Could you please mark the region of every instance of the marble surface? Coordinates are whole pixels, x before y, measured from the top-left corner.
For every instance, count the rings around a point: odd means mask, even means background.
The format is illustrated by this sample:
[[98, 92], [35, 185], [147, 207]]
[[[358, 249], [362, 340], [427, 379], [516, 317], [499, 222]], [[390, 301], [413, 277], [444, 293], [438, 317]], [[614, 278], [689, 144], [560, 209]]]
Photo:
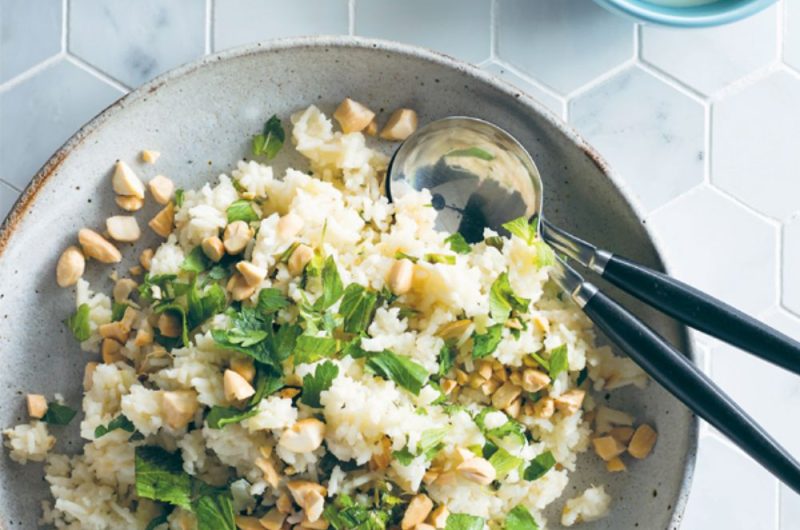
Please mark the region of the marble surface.
[[[721, 28], [688, 31], [640, 26], [602, 10], [586, 0], [192, 0], [0, 0], [0, 217], [5, 215], [22, 189], [48, 156], [87, 120], [126, 91], [179, 64], [228, 47], [273, 37], [308, 34], [353, 34], [398, 40], [433, 48], [474, 63], [518, 86], [575, 126], [605, 156], [626, 181], [646, 213], [645, 219], [663, 243], [669, 268], [678, 277], [708, 291], [800, 338], [800, 87], [800, 0], [786, 0], [747, 20]], [[697, 473], [683, 528], [687, 530], [800, 530], [800, 497], [782, 486], [711, 429], [703, 425]], [[700, 335], [700, 364], [795, 454], [800, 456], [800, 379]]]

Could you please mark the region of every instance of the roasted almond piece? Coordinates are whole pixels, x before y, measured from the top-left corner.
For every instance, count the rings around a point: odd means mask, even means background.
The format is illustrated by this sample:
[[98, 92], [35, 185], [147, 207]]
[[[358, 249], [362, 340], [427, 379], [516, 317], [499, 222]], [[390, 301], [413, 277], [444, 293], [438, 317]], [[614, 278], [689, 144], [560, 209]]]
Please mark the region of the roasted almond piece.
[[426, 494], [418, 494], [412, 498], [407, 507], [401, 522], [401, 530], [409, 530], [424, 522], [433, 509], [433, 502]]
[[225, 249], [221, 240], [216, 235], [203, 239], [201, 246], [203, 252], [212, 262], [219, 262], [225, 254]]
[[299, 216], [293, 212], [289, 212], [278, 220], [276, 231], [278, 238], [285, 241], [290, 239], [299, 233], [304, 225], [304, 220]]
[[446, 341], [449, 340], [460, 340], [468, 330], [472, 324], [472, 321], [468, 319], [461, 319], [444, 324], [437, 330], [436, 335]]
[[537, 401], [533, 406], [533, 416], [542, 419], [546, 419], [552, 417], [555, 411], [555, 405], [554, 400], [550, 397], [544, 397]]
[[380, 133], [380, 137], [386, 140], [395, 141], [401, 141], [405, 139], [416, 130], [418, 123], [417, 115], [415, 111], [407, 108], [402, 108], [394, 111]]
[[47, 400], [43, 395], [35, 394], [28, 394], [26, 397], [27, 408], [29, 417], [33, 419], [39, 419], [43, 418], [47, 411], [48, 407]]
[[226, 226], [223, 238], [223, 244], [226, 251], [232, 255], [238, 254], [244, 250], [252, 237], [253, 233], [251, 229], [247, 223], [243, 221], [235, 221]]
[[83, 274], [85, 270], [85, 259], [83, 254], [79, 248], [75, 246], [70, 246], [62, 253], [57, 263], [56, 274], [57, 284], [61, 287], [67, 287], [76, 284]]
[[78, 233], [79, 242], [83, 250], [84, 255], [106, 264], [121, 262], [122, 257], [120, 251], [111, 243], [96, 232], [87, 228], [83, 228]]
[[141, 234], [136, 218], [132, 216], [113, 216], [106, 219], [106, 228], [109, 235], [115, 240], [121, 242], [133, 242], [139, 239]]
[[445, 395], [449, 395], [457, 386], [457, 382], [451, 379], [445, 379], [447, 378], [441, 380], [441, 390]]
[[628, 446], [628, 453], [635, 458], [640, 459], [646, 458], [652, 450], [657, 440], [657, 433], [653, 428], [646, 424], [641, 424], [635, 431]]
[[251, 516], [235, 515], [235, 521], [236, 527], [241, 530], [264, 530], [264, 528], [256, 517]]
[[162, 175], [157, 175], [148, 182], [148, 188], [155, 201], [160, 204], [165, 205], [170, 201], [175, 188], [174, 183], [168, 178]]
[[116, 204], [122, 209], [126, 211], [132, 212], [140, 210], [144, 204], [144, 199], [135, 196], [117, 195], [115, 199]]
[[165, 337], [174, 338], [180, 337], [182, 334], [182, 323], [180, 317], [179, 317], [172, 313], [166, 311], [158, 315], [157, 326], [161, 335]]
[[277, 488], [280, 481], [280, 477], [271, 460], [265, 457], [260, 457], [256, 459], [255, 464], [262, 472], [265, 480], [272, 488]]
[[303, 273], [304, 269], [314, 256], [313, 250], [308, 246], [304, 244], [300, 244], [294, 250], [288, 260], [287, 267], [290, 274], [294, 276], [298, 276]]
[[236, 301], [241, 301], [246, 299], [253, 295], [255, 292], [256, 287], [247, 283], [247, 282], [241, 273], [237, 272], [230, 277], [226, 286], [227, 289], [231, 294], [232, 299]]
[[635, 430], [631, 427], [622, 426], [624, 427], [615, 427], [609, 430], [608, 434], [616, 439], [621, 443], [627, 445], [630, 441]]
[[257, 266], [250, 262], [245, 261], [241, 261], [236, 264], [236, 268], [245, 280], [249, 286], [257, 286], [266, 278], [267, 272], [265, 268]]
[[387, 468], [390, 463], [392, 458], [391, 441], [386, 435], [380, 440], [380, 451], [372, 454], [369, 464], [370, 470], [382, 470]]
[[326, 493], [326, 489], [322, 486], [316, 483], [308, 481], [299, 480], [297, 481], [291, 481], [287, 483], [287, 488], [297, 504], [304, 510], [305, 515], [309, 522], [314, 522], [321, 517], [324, 506], [324, 497]]
[[592, 441], [593, 446], [596, 453], [599, 457], [605, 461], [609, 461], [613, 458], [618, 456], [624, 452], [627, 447], [611, 436], [596, 437]]
[[626, 466], [619, 456], [617, 456], [607, 461], [606, 464], [607, 471], [614, 473], [615, 472], [621, 472], [626, 470]]
[[151, 267], [152, 260], [154, 253], [153, 249], [149, 248], [143, 250], [139, 257], [139, 261], [141, 265], [145, 270], [149, 271]]
[[112, 364], [116, 362], [124, 360], [124, 358], [121, 353], [121, 343], [116, 340], [110, 338], [106, 338], [102, 340], [101, 350], [101, 354], [104, 364]]
[[393, 264], [389, 272], [387, 279], [387, 283], [392, 293], [396, 295], [403, 295], [410, 291], [413, 283], [413, 273], [414, 269], [413, 264], [410, 260], [404, 258], [400, 260], [396, 260]]
[[130, 167], [123, 161], [117, 161], [112, 178], [112, 185], [115, 193], [125, 196], [132, 196], [140, 199], [144, 199], [145, 189], [142, 182]]
[[152, 150], [143, 150], [141, 153], [141, 157], [144, 162], [150, 164], [154, 164], [158, 159], [161, 155], [160, 152]]
[[118, 280], [115, 284], [112, 292], [114, 301], [120, 303], [127, 301], [132, 291], [137, 287], [137, 283], [133, 280], [129, 278], [123, 278]]
[[326, 427], [324, 423], [314, 418], [307, 418], [298, 421], [283, 432], [279, 440], [279, 445], [288, 450], [297, 453], [305, 453], [313, 451], [320, 447], [324, 438]]
[[428, 523], [438, 529], [442, 529], [446, 527], [446, 523], [450, 513], [446, 505], [441, 505], [434, 509], [431, 513], [428, 519]]
[[108, 339], [113, 339], [120, 343], [125, 343], [128, 339], [130, 328], [127, 324], [121, 321], [117, 321], [99, 325], [98, 331], [101, 337]]
[[285, 493], [281, 493], [278, 498], [276, 502], [276, 506], [279, 511], [286, 514], [291, 513], [293, 510], [292, 502], [289, 496]]
[[165, 391], [162, 395], [162, 407], [166, 423], [171, 427], [175, 429], [180, 429], [186, 426], [194, 417], [198, 409], [197, 393], [192, 390], [175, 390], [173, 391]]
[[522, 391], [520, 387], [510, 383], [506, 383], [496, 390], [492, 396], [492, 405], [497, 409], [501, 410], [506, 408], [520, 396]]
[[600, 434], [608, 433], [612, 428], [612, 426], [633, 426], [633, 416], [623, 411], [601, 405], [596, 409], [595, 422], [595, 431]]
[[277, 508], [273, 508], [260, 518], [259, 521], [262, 527], [267, 530], [280, 530], [283, 528], [283, 524], [286, 519], [287, 515], [280, 512]]
[[255, 366], [252, 358], [233, 358], [230, 363], [230, 369], [237, 373], [250, 383], [252, 383], [255, 377]]
[[85, 367], [84, 372], [83, 383], [83, 387], [85, 392], [89, 392], [93, 385], [93, 376], [98, 365], [98, 362], [88, 362]]
[[519, 397], [503, 409], [509, 416], [515, 419], [518, 418], [521, 411], [522, 401]]
[[346, 97], [340, 104], [334, 113], [333, 116], [339, 124], [344, 133], [359, 132], [363, 130], [372, 122], [375, 117], [375, 113], [362, 104]]
[[232, 370], [228, 369], [224, 373], [223, 378], [224, 394], [226, 399], [231, 402], [240, 401], [248, 398], [255, 394], [255, 389], [240, 375]]
[[172, 230], [174, 221], [174, 204], [170, 202], [149, 221], [148, 225], [155, 233], [164, 238], [168, 237]]
[[496, 471], [490, 462], [482, 458], [476, 457], [460, 463], [456, 469], [466, 479], [482, 485], [487, 485], [494, 481], [496, 477]]
[[374, 118], [367, 126], [364, 130], [364, 133], [370, 136], [375, 136], [378, 132], [378, 127], [377, 122]]
[[538, 370], [531, 368], [527, 368], [522, 371], [520, 378], [520, 384], [526, 392], [536, 392], [546, 387], [551, 381], [550, 377], [546, 374]]
[[567, 415], [571, 415], [577, 412], [580, 408], [583, 402], [585, 395], [585, 391], [577, 389], [572, 389], [554, 398], [554, 402], [557, 409], [561, 411]]

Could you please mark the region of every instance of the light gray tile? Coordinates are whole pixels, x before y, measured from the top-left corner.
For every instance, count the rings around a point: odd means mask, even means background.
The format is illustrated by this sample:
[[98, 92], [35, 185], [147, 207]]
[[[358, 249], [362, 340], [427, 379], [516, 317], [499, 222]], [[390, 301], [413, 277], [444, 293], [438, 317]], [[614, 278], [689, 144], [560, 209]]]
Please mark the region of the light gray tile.
[[714, 529], [737, 530], [751, 530], [756, 529], [771, 530], [776, 527], [776, 484], [774, 479], [749, 457], [713, 437], [705, 436], [701, 440], [694, 479], [681, 530], [710, 530]]
[[363, 0], [356, 3], [355, 31], [358, 35], [385, 39], [414, 44], [437, 50], [471, 62], [479, 62], [488, 58], [490, 53], [490, 2], [486, 0]]
[[502, 59], [515, 65], [532, 77], [565, 94], [576, 89], [632, 57], [634, 25], [627, 19], [611, 13], [591, 2], [584, 0], [501, 0], [498, 4], [497, 53]]
[[0, 173], [10, 182], [19, 188], [25, 187], [34, 174], [63, 142], [92, 117], [120, 96], [120, 92], [66, 60], [60, 60], [11, 89], [0, 94], [0, 123], [12, 123], [14, 127], [0, 127]]
[[783, 297], [782, 299], [785, 306], [800, 316], [800, 274], [797, 273], [800, 271], [800, 215], [785, 225], [783, 233], [783, 275], [782, 279]]
[[0, 5], [0, 83], [8, 80], [60, 51], [62, 34], [62, 0], [1, 0]]
[[777, 72], [739, 92], [731, 95], [714, 105], [712, 112], [712, 182], [762, 213], [782, 219], [800, 210], [800, 179], [796, 170], [800, 165], [800, 150], [797, 145], [800, 134], [800, 79], [786, 72]]
[[785, 485], [781, 485], [780, 490], [780, 530], [800, 530], [800, 496]]
[[287, 2], [283, 0], [217, 0], [215, 4], [214, 19], [214, 49], [220, 50], [247, 43], [262, 41], [273, 38], [317, 34], [346, 34], [348, 30], [348, 0], [305, 0], [301, 2]]
[[535, 99], [560, 117], [562, 117], [564, 113], [565, 102], [543, 90], [539, 87], [520, 77], [499, 64], [492, 62], [483, 66], [483, 69], [515, 86]]
[[718, 27], [698, 29], [678, 29], [652, 25], [644, 26], [642, 30], [642, 56], [644, 60], [653, 64], [703, 93], [710, 94], [753, 71], [775, 60], [778, 52], [777, 21], [778, 7], [773, 7], [741, 21]]
[[649, 217], [647, 223], [655, 232], [663, 246], [666, 260], [672, 275], [733, 305], [752, 315], [776, 305], [776, 268], [778, 236], [776, 227], [753, 214], [712, 188], [702, 186], [671, 202]]
[[[786, 31], [784, 37], [784, 59], [787, 63], [800, 71], [800, 0], [785, 0], [785, 21]], [[800, 528], [800, 521], [797, 526]]]
[[704, 112], [701, 104], [664, 83], [637, 67], [627, 69], [571, 101], [569, 105], [569, 121], [587, 138], [622, 176], [646, 209], [654, 209], [703, 181], [704, 171]]
[[19, 192], [4, 182], [0, 180], [0, 223], [4, 219], [19, 196]]
[[73, 0], [70, 5], [69, 16], [69, 50], [76, 55], [130, 87], [135, 87], [170, 69], [202, 56], [205, 49], [205, 2], [197, 0], [171, 0], [167, 2], [156, 0]]

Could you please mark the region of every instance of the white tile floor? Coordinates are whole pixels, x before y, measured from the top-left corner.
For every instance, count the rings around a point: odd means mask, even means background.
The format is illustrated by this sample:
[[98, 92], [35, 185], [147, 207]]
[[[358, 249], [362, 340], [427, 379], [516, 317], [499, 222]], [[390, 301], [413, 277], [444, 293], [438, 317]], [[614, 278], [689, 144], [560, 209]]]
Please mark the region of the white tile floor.
[[[431, 47], [477, 64], [519, 86], [579, 129], [611, 162], [648, 213], [647, 221], [664, 243], [672, 272], [800, 338], [800, 113], [800, 0], [786, 0], [748, 20], [722, 28], [688, 31], [639, 26], [603, 11], [588, 0], [136, 0], [0, 0], [0, 217], [4, 216], [31, 176], [65, 139], [97, 112], [126, 91], [175, 66], [208, 53], [252, 41], [299, 34], [352, 34], [388, 38]], [[780, 485], [736, 449], [704, 427], [696, 478], [683, 529], [800, 530], [800, 497]], [[800, 380], [701, 336], [703, 366], [796, 453], [800, 453]]]

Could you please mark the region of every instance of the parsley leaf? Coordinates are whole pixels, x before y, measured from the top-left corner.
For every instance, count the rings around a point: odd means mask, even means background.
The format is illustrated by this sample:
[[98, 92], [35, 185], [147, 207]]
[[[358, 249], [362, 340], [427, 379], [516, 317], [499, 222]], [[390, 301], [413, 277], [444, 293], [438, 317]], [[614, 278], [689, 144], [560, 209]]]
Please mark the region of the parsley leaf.
[[273, 352], [279, 361], [287, 359], [293, 352], [296, 346], [297, 340], [303, 331], [299, 325], [295, 324], [284, 324], [280, 326], [273, 339]]
[[112, 431], [118, 429], [131, 433], [135, 431], [135, 426], [124, 414], [120, 414], [109, 422], [108, 425], [101, 425], [97, 426], [94, 433], [95, 439], [99, 438]]
[[275, 313], [284, 308], [289, 306], [289, 302], [288, 298], [284, 296], [280, 290], [276, 288], [264, 288], [259, 293], [258, 299], [256, 307], [262, 314], [267, 315]]
[[548, 371], [551, 380], [555, 380], [559, 374], [568, 370], [568, 353], [567, 346], [563, 344], [552, 350], [550, 354]]
[[397, 460], [400, 464], [406, 466], [410, 465], [412, 461], [416, 458], [416, 455], [410, 452], [410, 451], [406, 446], [402, 449], [397, 451], [393, 451], [392, 454], [393, 458]]
[[135, 466], [136, 492], [139, 497], [168, 503], [191, 511], [191, 500], [192, 488], [191, 477], [183, 471], [182, 461], [179, 455], [170, 453], [159, 447], [153, 446], [140, 446], [135, 448]]
[[503, 530], [539, 530], [539, 527], [530, 512], [522, 505], [518, 505], [509, 512], [504, 523]]
[[243, 221], [248, 223], [259, 219], [259, 216], [253, 206], [251, 201], [240, 199], [230, 204], [226, 210], [228, 223], [232, 223], [236, 221]]
[[543, 368], [547, 371], [549, 372], [550, 370], [550, 362], [542, 357], [538, 354], [532, 351], [529, 355]]
[[489, 327], [484, 334], [478, 334], [477, 332], [473, 332], [473, 358], [477, 359], [486, 357], [492, 354], [496, 349], [501, 341], [502, 337], [503, 324], [496, 324]]
[[446, 376], [453, 366], [458, 352], [454, 344], [450, 341], [446, 341], [440, 350], [438, 357], [438, 364], [439, 366], [437, 374], [440, 377]]
[[265, 124], [262, 133], [253, 137], [252, 144], [252, 151], [254, 156], [264, 156], [269, 160], [273, 159], [277, 154], [281, 148], [285, 140], [285, 132], [282, 126], [281, 121], [276, 115], [272, 115]]
[[483, 530], [485, 522], [481, 517], [460, 513], [453, 513], [448, 516], [445, 527], [445, 530]]
[[520, 217], [502, 225], [507, 231], [525, 241], [529, 246], [533, 243], [537, 236], [535, 219], [529, 222], [525, 217]]
[[224, 290], [219, 284], [213, 284], [208, 287], [204, 293], [201, 293], [194, 281], [193, 281], [187, 294], [187, 313], [188, 321], [187, 325], [189, 329], [193, 329], [207, 320], [214, 315], [223, 311], [226, 305], [226, 295]]
[[198, 245], [186, 256], [180, 266], [180, 270], [187, 272], [199, 273], [203, 272], [209, 268], [210, 261], [203, 251], [201, 246]]
[[294, 352], [294, 361], [295, 365], [314, 362], [322, 358], [331, 357], [338, 349], [339, 345], [337, 340], [329, 337], [320, 337], [304, 334], [297, 337]]
[[318, 311], [324, 311], [333, 305], [343, 295], [343, 285], [334, 259], [331, 255], [327, 257], [324, 263], [321, 274], [321, 279], [323, 292], [319, 299], [317, 299], [314, 305], [314, 309]]
[[489, 161], [493, 160], [495, 156], [483, 149], [476, 147], [471, 147], [467, 148], [457, 149], [449, 152], [444, 156], [453, 157], [469, 157], [478, 158], [482, 160]]
[[77, 308], [76, 312], [67, 319], [66, 323], [69, 328], [77, 340], [81, 342], [88, 340], [91, 335], [90, 325], [89, 321], [90, 315], [90, 308], [88, 304], [84, 303]]
[[555, 465], [556, 461], [551, 452], [547, 451], [540, 454], [533, 459], [525, 470], [523, 476], [524, 480], [533, 481], [541, 477], [545, 474]]
[[419, 395], [421, 389], [428, 379], [428, 374], [424, 367], [407, 357], [398, 355], [388, 350], [384, 350], [368, 358], [366, 366], [376, 374], [386, 379], [390, 379], [400, 386], [410, 391], [415, 395]]
[[436, 429], [428, 429], [422, 432], [417, 447], [419, 454], [425, 454], [426, 460], [431, 461], [444, 446], [443, 441], [450, 430], [450, 426]]
[[452, 251], [461, 254], [468, 254], [471, 250], [470, 245], [460, 233], [456, 232], [446, 238], [444, 242], [448, 243]]
[[503, 322], [507, 321], [512, 311], [525, 312], [529, 308], [530, 300], [517, 296], [511, 288], [507, 273], [500, 274], [492, 285], [490, 291], [490, 312], [493, 319], [498, 322]]
[[501, 447], [498, 447], [496, 451], [490, 456], [489, 461], [495, 469], [498, 479], [504, 478], [508, 473], [517, 468], [523, 463], [522, 459], [512, 455], [508, 451]]
[[320, 393], [330, 387], [334, 379], [338, 376], [339, 370], [337, 365], [329, 361], [326, 361], [316, 366], [314, 375], [308, 374], [303, 377], [303, 388], [301, 397], [301, 401], [309, 406], [317, 408], [321, 407], [320, 398]]
[[343, 316], [343, 330], [347, 333], [360, 333], [366, 330], [372, 321], [378, 298], [378, 294], [358, 284], [352, 283], [344, 291], [339, 309], [339, 313]]
[[77, 413], [77, 411], [65, 405], [55, 402], [48, 402], [48, 407], [46, 413], [41, 419], [46, 423], [53, 425], [68, 425]]

